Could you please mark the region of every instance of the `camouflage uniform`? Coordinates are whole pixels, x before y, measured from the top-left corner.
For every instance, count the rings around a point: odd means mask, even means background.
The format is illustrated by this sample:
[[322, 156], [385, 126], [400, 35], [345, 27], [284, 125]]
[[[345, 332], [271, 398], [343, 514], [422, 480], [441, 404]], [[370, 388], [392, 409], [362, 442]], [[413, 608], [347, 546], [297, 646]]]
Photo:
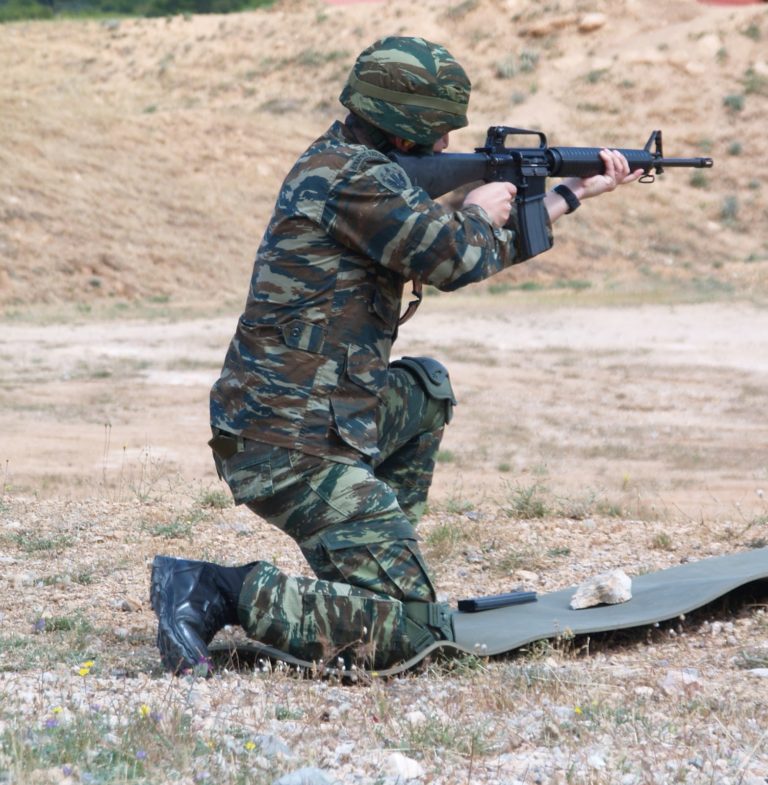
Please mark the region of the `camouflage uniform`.
[[[448, 292], [481, 280], [522, 260], [514, 228], [496, 229], [482, 209], [473, 205], [454, 212], [429, 198], [423, 190], [411, 186], [403, 170], [380, 151], [381, 137], [365, 120], [376, 119], [385, 130], [387, 123], [375, 117], [376, 98], [367, 109], [354, 106], [363, 122], [336, 123], [301, 156], [283, 183], [273, 214], [257, 254], [247, 301], [211, 397], [211, 418], [218, 469], [236, 499], [296, 539], [318, 579], [290, 578], [262, 561], [251, 573], [240, 596], [239, 615], [248, 635], [309, 660], [355, 649], [378, 667], [409, 656], [436, 638], [451, 636], [450, 624], [440, 606], [417, 544], [414, 526], [424, 506], [442, 430], [450, 416], [451, 402], [433, 398], [410, 370], [390, 366], [390, 353], [397, 330], [404, 284], [414, 279]], [[439, 124], [415, 141], [428, 144], [446, 131]], [[466, 123], [460, 112], [450, 122], [454, 128]]]

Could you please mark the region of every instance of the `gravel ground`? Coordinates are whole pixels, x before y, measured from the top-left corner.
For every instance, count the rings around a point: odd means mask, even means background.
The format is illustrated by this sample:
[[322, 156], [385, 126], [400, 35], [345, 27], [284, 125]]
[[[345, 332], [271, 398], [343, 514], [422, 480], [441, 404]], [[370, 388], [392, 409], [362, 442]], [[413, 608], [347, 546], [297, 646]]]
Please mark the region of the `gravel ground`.
[[[194, 553], [193, 540], [205, 542], [208, 557], [217, 558], [235, 542], [234, 562], [261, 543], [281, 569], [304, 570], [297, 548], [258, 520], [210, 495], [159, 501], [37, 501], [9, 496], [3, 498], [1, 524], [0, 781], [11, 783], [183, 782], [314, 783], [442, 783], [703, 783], [764, 785], [768, 776], [768, 617], [765, 592], [729, 599], [670, 624], [615, 635], [535, 644], [504, 658], [465, 658], [426, 662], [418, 671], [390, 679], [315, 677], [265, 662], [224, 664], [212, 679], [170, 677], [161, 671], [154, 645], [155, 622], [146, 597], [149, 565], [155, 552]], [[479, 505], [461, 511], [435, 509], [422, 524], [423, 545], [449, 601], [472, 591], [491, 593], [500, 582], [545, 591], [576, 584], [590, 573], [619, 565], [631, 575], [681, 562], [681, 552], [664, 538], [670, 522], [591, 515], [578, 520], [547, 516], [526, 519], [496, 507]], [[732, 522], [705, 527], [689, 522], [700, 540], [695, 559], [755, 546], [768, 533], [766, 519], [758, 519], [737, 531]], [[690, 533], [678, 522], [674, 538], [684, 541]], [[226, 630], [221, 637], [238, 640], [237, 630]]]

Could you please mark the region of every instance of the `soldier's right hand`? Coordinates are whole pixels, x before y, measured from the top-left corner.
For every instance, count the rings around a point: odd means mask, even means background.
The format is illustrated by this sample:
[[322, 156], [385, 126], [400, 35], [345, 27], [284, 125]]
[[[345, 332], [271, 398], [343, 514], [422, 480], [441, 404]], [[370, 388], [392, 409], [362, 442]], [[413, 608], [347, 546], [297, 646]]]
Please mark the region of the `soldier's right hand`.
[[490, 182], [470, 191], [464, 199], [463, 206], [473, 204], [482, 207], [496, 227], [503, 227], [508, 221], [516, 193], [516, 188], [511, 182]]

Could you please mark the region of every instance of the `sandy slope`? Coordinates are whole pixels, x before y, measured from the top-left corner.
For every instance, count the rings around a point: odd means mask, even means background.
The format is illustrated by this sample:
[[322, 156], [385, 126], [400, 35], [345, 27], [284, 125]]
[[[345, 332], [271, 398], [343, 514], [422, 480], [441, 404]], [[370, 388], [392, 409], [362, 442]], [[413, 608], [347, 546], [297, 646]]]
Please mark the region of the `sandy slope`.
[[0, 26], [0, 301], [10, 307], [40, 302], [152, 299], [209, 302], [212, 290], [224, 301], [240, 301], [253, 254], [281, 178], [294, 158], [340, 111], [337, 94], [356, 53], [382, 33], [419, 34], [445, 43], [465, 64], [474, 82], [470, 127], [455, 135], [453, 149], [473, 149], [492, 123], [544, 129], [552, 144], [642, 146], [653, 128], [663, 128], [668, 155], [713, 155], [717, 169], [697, 179], [689, 172], [672, 172], [654, 186], [640, 186], [593, 204], [558, 226], [556, 250], [506, 275], [513, 282], [591, 281], [594, 287], [645, 290], [682, 280], [711, 289], [753, 294], [764, 289], [768, 255], [765, 128], [768, 102], [768, 11], [764, 5], [718, 6], [683, 0], [665, 6], [664, 23], [639, 0], [562, 1], [545, 5], [519, 0], [407, 3], [401, 0], [341, 5], [295, 0], [277, 3], [272, 9], [237, 15], [146, 20], [22, 23]]

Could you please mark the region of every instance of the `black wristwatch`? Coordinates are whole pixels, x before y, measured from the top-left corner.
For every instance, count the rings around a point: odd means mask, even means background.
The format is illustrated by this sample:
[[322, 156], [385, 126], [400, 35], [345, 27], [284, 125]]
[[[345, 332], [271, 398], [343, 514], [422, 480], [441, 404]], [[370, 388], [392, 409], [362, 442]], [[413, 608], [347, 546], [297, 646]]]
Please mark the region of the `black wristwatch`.
[[567, 215], [573, 212], [582, 204], [578, 198], [570, 188], [563, 184], [561, 184], [554, 187], [553, 191], [562, 197], [566, 202], [568, 206]]

